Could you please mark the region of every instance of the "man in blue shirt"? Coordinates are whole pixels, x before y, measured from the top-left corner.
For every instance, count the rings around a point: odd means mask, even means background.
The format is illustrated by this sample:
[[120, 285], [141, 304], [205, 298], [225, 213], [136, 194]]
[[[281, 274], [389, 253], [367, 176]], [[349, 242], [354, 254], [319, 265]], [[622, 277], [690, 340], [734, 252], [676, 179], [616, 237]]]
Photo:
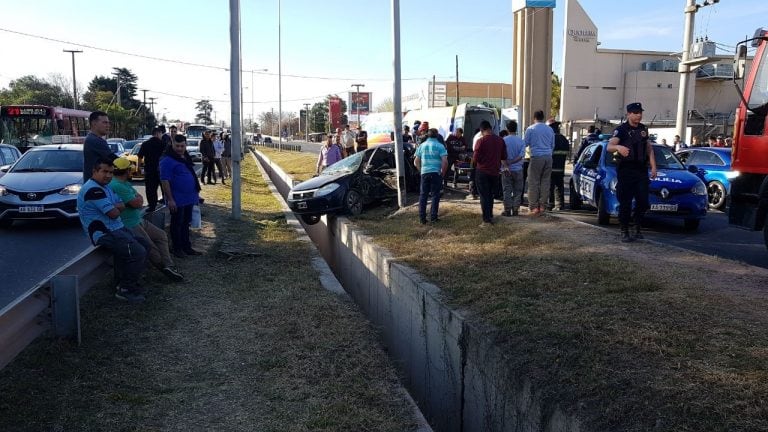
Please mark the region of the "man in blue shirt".
[[517, 134], [518, 124], [514, 119], [506, 123], [506, 128], [509, 133], [504, 139], [507, 152], [508, 171], [503, 173], [502, 181], [504, 210], [501, 215], [507, 217], [519, 215], [519, 208], [521, 203], [524, 185], [523, 170], [523, 160], [525, 153], [525, 143]]
[[139, 284], [139, 279], [146, 266], [146, 245], [142, 244], [143, 239], [136, 238], [131, 231], [124, 227], [119, 213], [126, 207], [108, 186], [113, 176], [113, 167], [111, 163], [103, 160], [97, 160], [93, 166], [90, 178], [82, 187], [78, 195], [77, 206], [81, 223], [85, 232], [91, 240], [92, 244], [104, 247], [112, 252], [114, 256], [114, 270], [118, 281], [116, 297], [134, 304], [146, 300]]
[[104, 137], [110, 132], [110, 121], [108, 116], [105, 112], [99, 111], [95, 111], [90, 114], [89, 118], [90, 130], [84, 142], [83, 151], [84, 155], [83, 172], [83, 178], [85, 183], [91, 176], [92, 170], [96, 162], [100, 160], [110, 163], [118, 157], [112, 151]]
[[416, 168], [420, 170], [421, 176], [421, 181], [419, 203], [419, 216], [421, 224], [427, 224], [426, 213], [426, 205], [429, 194], [432, 193], [432, 202], [430, 208], [430, 222], [438, 222], [438, 212], [440, 196], [443, 183], [443, 176], [447, 168], [447, 151], [444, 145], [438, 141], [437, 137], [440, 133], [433, 128], [428, 130], [426, 139], [416, 150], [414, 164]]
[[529, 208], [531, 216], [537, 216], [546, 211], [552, 166], [552, 154], [554, 149], [555, 139], [553, 130], [544, 123], [544, 112], [540, 110], [534, 113], [534, 124], [527, 127], [524, 138], [526, 146], [530, 148], [531, 157], [528, 172], [528, 192]]

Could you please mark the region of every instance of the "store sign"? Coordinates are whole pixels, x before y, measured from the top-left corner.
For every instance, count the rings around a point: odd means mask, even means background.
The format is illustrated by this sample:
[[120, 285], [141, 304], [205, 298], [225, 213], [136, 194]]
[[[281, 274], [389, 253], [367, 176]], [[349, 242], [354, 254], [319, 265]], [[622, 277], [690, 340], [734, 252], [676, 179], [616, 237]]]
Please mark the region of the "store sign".
[[367, 115], [370, 110], [370, 98], [371, 94], [362, 92], [359, 93], [355, 92], [349, 92], [349, 99], [350, 100], [349, 107], [349, 113], [354, 114]]
[[594, 41], [597, 37], [597, 32], [594, 30], [586, 30], [568, 29], [567, 32], [568, 36], [575, 42], [587, 42], [589, 43]]
[[37, 116], [48, 116], [49, 114], [47, 108], [31, 107], [17, 107], [11, 106], [9, 107], [4, 107], [1, 114], [12, 117]]

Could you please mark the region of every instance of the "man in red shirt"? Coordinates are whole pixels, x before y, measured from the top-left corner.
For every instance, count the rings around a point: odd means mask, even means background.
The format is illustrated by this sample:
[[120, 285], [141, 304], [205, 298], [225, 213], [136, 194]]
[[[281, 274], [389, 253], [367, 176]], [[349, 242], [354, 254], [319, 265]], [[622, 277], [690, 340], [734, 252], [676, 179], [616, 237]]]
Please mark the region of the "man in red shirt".
[[508, 157], [505, 144], [502, 138], [494, 134], [491, 126], [488, 121], [482, 121], [480, 125], [481, 138], [478, 140], [474, 150], [472, 164], [475, 169], [475, 180], [480, 198], [483, 222], [480, 226], [482, 227], [493, 224], [493, 194], [494, 188], [499, 182], [500, 171], [506, 175], [509, 170], [507, 164]]

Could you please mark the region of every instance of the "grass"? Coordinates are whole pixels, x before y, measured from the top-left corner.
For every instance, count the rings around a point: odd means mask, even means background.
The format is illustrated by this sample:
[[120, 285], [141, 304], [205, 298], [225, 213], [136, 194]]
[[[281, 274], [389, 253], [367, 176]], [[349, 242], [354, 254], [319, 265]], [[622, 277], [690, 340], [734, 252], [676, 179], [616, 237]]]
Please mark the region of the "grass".
[[622, 245], [610, 234], [552, 217], [506, 219], [491, 227], [480, 229], [479, 204], [441, 203], [441, 223], [421, 226], [414, 208], [392, 214], [392, 208], [371, 209], [353, 221], [402, 261], [414, 267], [442, 288], [449, 302], [500, 329], [499, 342], [508, 355], [511, 368], [530, 380], [546, 401], [556, 401], [583, 420], [586, 430], [637, 431], [660, 430], [691, 431], [718, 430], [741, 431], [768, 430], [768, 337], [767, 296], [754, 288], [768, 286], [766, 273], [752, 274], [748, 269], [713, 258], [694, 256], [645, 243]]
[[279, 151], [269, 148], [260, 148], [257, 149], [267, 155], [272, 161], [278, 165], [288, 174], [296, 180], [304, 181], [312, 177], [316, 174], [317, 160], [317, 156], [308, 153], [284, 151]]
[[[353, 304], [322, 289], [308, 259], [308, 248], [286, 224], [277, 202], [269, 193], [250, 157], [243, 167], [243, 219], [237, 222], [229, 217], [229, 188], [221, 186], [204, 186], [203, 229], [195, 235], [194, 246], [207, 254], [176, 261], [189, 281], [182, 284], [169, 284], [153, 269], [145, 280], [151, 294], [144, 305], [130, 306], [115, 300], [106, 282], [81, 299], [83, 345], [79, 347], [40, 338], [0, 373], [0, 430], [17, 431], [63, 430], [158, 431], [220, 430], [235, 431], [396, 431], [413, 429], [411, 412], [398, 387], [397, 376], [377, 342], [377, 336]], [[229, 244], [258, 256], [229, 259], [216, 252]]]

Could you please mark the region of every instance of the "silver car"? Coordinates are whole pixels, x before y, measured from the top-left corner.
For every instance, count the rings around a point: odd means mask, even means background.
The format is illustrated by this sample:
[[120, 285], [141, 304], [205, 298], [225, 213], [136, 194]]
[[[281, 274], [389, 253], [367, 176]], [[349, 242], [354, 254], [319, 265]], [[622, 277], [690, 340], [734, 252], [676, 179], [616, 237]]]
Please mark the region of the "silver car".
[[201, 140], [196, 138], [187, 138], [187, 151], [191, 157], [194, 162], [202, 162], [202, 155], [199, 149], [199, 145]]
[[21, 157], [0, 180], [0, 227], [7, 228], [16, 220], [33, 220], [56, 219], [72, 220], [78, 218], [77, 203], [77, 195], [82, 185], [83, 153], [81, 144], [63, 144], [61, 145], [48, 145], [33, 147], [25, 153]]

